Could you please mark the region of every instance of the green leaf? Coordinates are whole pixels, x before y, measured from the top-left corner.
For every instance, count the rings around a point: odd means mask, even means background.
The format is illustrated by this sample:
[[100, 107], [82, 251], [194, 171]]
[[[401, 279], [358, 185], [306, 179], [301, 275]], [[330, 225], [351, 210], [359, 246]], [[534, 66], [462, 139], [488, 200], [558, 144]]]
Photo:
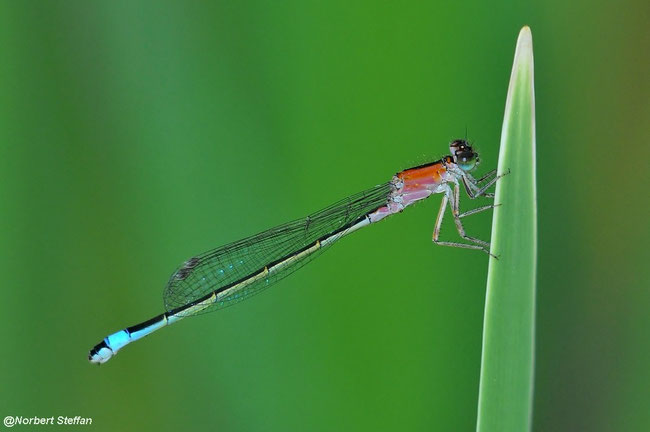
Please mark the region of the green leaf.
[[519, 34], [508, 91], [501, 138], [498, 172], [511, 172], [497, 182], [495, 200], [500, 206], [495, 208], [492, 229], [491, 252], [500, 258], [490, 260], [487, 283], [477, 427], [478, 432], [528, 431], [531, 425], [534, 366], [534, 331], [537, 242], [535, 144], [534, 70], [531, 29], [524, 27]]

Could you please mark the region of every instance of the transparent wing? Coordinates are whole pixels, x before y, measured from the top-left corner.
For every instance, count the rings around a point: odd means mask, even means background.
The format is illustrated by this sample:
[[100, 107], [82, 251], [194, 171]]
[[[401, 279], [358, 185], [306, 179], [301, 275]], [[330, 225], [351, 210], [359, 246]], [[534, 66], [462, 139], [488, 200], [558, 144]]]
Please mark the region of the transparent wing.
[[[237, 283], [257, 274], [270, 264], [291, 256], [297, 252], [312, 245], [318, 240], [352, 224], [365, 215], [386, 204], [390, 189], [390, 183], [385, 183], [344, 199], [305, 218], [284, 224], [244, 239], [231, 243], [189, 259], [172, 274], [163, 295], [166, 309], [170, 311], [196, 301], [216, 290]], [[264, 278], [260, 278], [224, 297], [200, 313], [205, 313], [229, 306], [250, 297], [290, 274], [317, 256], [328, 247], [324, 246], [316, 251], [292, 262], [277, 272], [273, 272]]]

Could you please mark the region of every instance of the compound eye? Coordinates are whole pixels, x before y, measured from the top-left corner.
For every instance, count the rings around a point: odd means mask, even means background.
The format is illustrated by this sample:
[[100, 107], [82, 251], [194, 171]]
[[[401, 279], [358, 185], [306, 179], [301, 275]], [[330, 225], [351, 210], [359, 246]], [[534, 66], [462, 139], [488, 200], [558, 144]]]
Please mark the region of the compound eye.
[[475, 168], [478, 163], [478, 158], [474, 152], [470, 151], [460, 151], [456, 153], [456, 158], [458, 166], [464, 171], [470, 171]]

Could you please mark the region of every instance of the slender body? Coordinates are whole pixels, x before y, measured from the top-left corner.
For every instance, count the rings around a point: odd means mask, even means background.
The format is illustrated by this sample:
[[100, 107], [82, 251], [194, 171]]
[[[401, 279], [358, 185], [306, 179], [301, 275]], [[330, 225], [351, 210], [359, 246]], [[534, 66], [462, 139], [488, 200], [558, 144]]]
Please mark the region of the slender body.
[[[481, 250], [489, 254], [489, 244], [465, 234], [461, 221], [462, 217], [495, 207], [487, 205], [463, 213], [459, 213], [459, 190], [461, 182], [471, 199], [481, 196], [493, 197], [485, 191], [499, 179], [494, 170], [477, 180], [469, 174], [478, 164], [478, 155], [465, 140], [455, 140], [450, 145], [451, 155], [434, 162], [399, 172], [388, 182], [347, 198], [305, 218], [279, 226], [242, 240], [221, 247], [189, 259], [172, 274], [164, 293], [166, 312], [141, 323], [109, 335], [89, 352], [89, 361], [102, 365], [126, 345], [186, 317], [220, 309], [236, 303], [257, 293], [296, 270], [343, 237], [359, 229], [402, 211], [407, 207], [434, 194], [444, 194], [433, 233], [433, 242], [443, 245]], [[439, 241], [440, 227], [448, 202], [451, 206], [456, 227], [461, 237], [470, 243]]]

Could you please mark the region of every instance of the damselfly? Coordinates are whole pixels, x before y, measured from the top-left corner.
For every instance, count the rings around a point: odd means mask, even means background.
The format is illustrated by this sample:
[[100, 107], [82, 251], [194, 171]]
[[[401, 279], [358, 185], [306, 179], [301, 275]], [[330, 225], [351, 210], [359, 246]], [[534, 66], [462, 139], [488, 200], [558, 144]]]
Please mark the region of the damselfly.
[[[437, 161], [398, 172], [390, 181], [349, 197], [305, 218], [284, 224], [255, 235], [190, 258], [172, 274], [164, 292], [166, 312], [151, 319], [107, 336], [104, 340], [91, 349], [88, 359], [93, 363], [105, 363], [123, 347], [183, 318], [224, 308], [260, 292], [301, 267], [343, 237], [359, 229], [402, 211], [407, 207], [434, 194], [443, 194], [433, 233], [433, 242], [441, 245], [480, 250], [489, 254], [489, 243], [467, 235], [461, 221], [463, 217], [493, 208], [495, 205], [486, 205], [461, 213], [459, 207], [461, 182], [470, 199], [482, 196], [490, 198], [494, 195], [486, 192], [501, 176], [493, 170], [477, 180], [469, 173], [479, 164], [479, 157], [467, 141], [458, 139], [449, 144], [451, 155]], [[439, 236], [444, 214], [448, 203], [459, 235], [467, 242], [440, 241]]]

